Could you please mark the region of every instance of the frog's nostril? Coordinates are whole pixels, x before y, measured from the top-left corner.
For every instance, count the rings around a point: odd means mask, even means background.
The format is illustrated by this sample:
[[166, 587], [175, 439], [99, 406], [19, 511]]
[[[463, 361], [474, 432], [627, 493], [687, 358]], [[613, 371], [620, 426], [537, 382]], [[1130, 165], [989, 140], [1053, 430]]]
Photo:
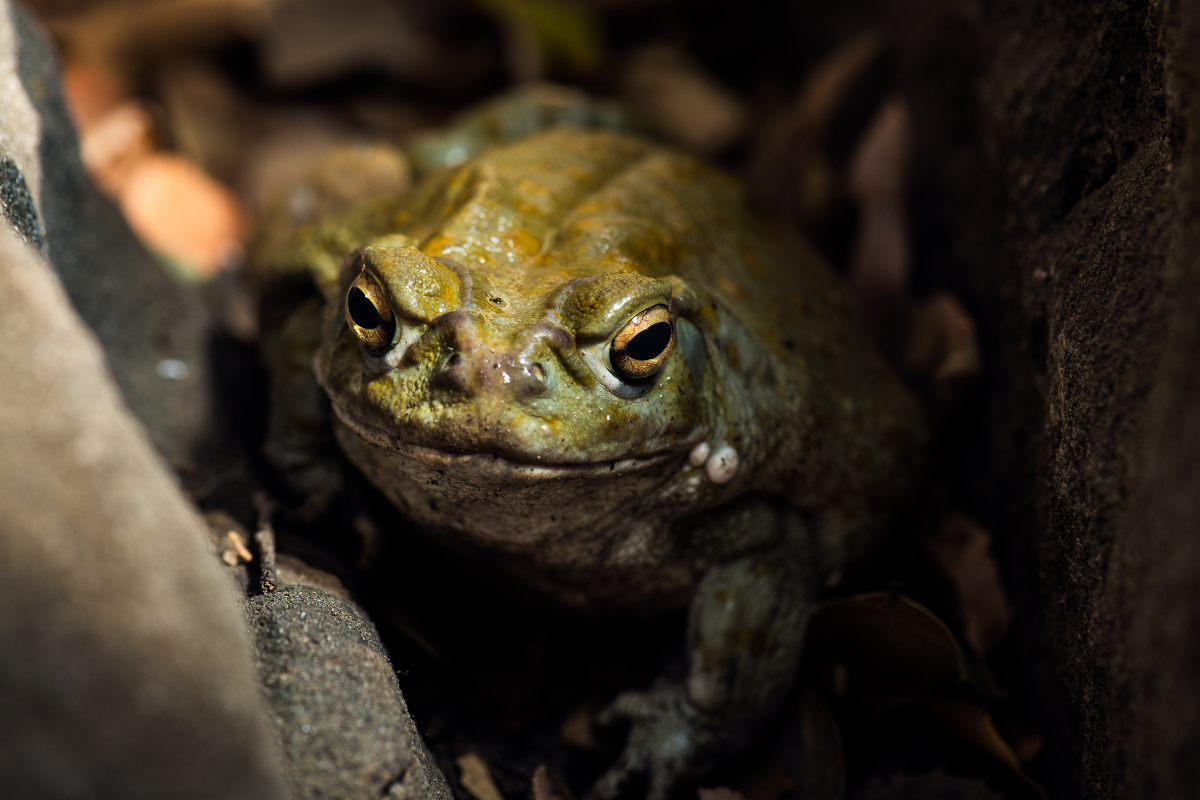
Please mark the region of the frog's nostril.
[[547, 388], [547, 372], [541, 363], [535, 362], [521, 366], [517, 372], [514, 389], [521, 395], [528, 397], [539, 395], [545, 392]]
[[434, 376], [434, 383], [439, 387], [459, 392], [464, 392], [468, 390], [468, 366], [467, 361], [459, 352], [452, 352], [446, 358], [441, 368]]

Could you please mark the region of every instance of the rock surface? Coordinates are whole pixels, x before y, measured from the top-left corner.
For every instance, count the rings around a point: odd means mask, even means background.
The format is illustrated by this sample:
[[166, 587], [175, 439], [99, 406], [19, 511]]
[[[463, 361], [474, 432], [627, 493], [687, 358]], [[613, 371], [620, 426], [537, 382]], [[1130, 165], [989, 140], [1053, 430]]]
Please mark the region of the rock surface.
[[57, 278], [35, 252], [6, 230], [0, 230], [0, 449], [0, 720], [0, 786], [5, 797], [20, 798], [281, 798], [286, 796], [277, 755], [264, 721], [245, 632], [228, 584], [206, 542], [207, 534], [141, 426], [123, 405], [97, 342], [73, 310]]
[[44, 36], [24, 10], [4, 0], [0, 4], [0, 200], [4, 217], [23, 239], [41, 249], [58, 274], [74, 306], [104, 346], [114, 376], [130, 408], [146, 426], [155, 445], [175, 464], [194, 463], [215, 429], [207, 353], [211, 323], [196, 291], [175, 281], [138, 242], [114, 205], [96, 190], [81, 163], [77, 138], [61, 94], [57, 61]]
[[370, 621], [352, 602], [315, 586], [293, 583], [274, 592], [250, 598], [244, 606], [276, 735], [285, 756], [285, 772], [296, 798], [451, 800], [449, 788], [425, 747], [407, 709], [390, 662]]
[[975, 4], [952, 0], [931, 6], [900, 3], [894, 28], [902, 48], [902, 83], [913, 104], [917, 145], [915, 201], [917, 278], [926, 287], [949, 287], [958, 293], [979, 325], [987, 377], [976, 411], [946, 441], [969, 513], [993, 531], [1016, 609], [1016, 638], [1026, 707], [1046, 738], [1045, 777], [1051, 796], [1065, 798], [1191, 798], [1200, 779], [1200, 638], [1200, 491], [1196, 463], [1200, 440], [1198, 216], [1200, 212], [1200, 111], [1194, 98], [1200, 81], [1199, 10], [1192, 3], [1070, 2], [1051, 6], [1005, 1]]

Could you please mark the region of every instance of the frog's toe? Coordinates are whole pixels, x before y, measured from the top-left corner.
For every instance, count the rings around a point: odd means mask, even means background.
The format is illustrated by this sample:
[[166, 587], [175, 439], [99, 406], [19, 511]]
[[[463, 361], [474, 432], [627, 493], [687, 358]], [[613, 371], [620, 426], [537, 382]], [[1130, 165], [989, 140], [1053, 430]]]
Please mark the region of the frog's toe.
[[598, 713], [596, 719], [596, 724], [603, 728], [609, 727], [623, 721], [632, 721], [648, 719], [661, 714], [663, 710], [661, 701], [657, 702], [661, 688], [657, 688], [648, 692], [631, 691], [622, 693], [610, 704]]
[[685, 765], [659, 759], [652, 749], [645, 747], [636, 747], [631, 743], [614, 766], [596, 783], [585, 800], [670, 800], [677, 795], [689, 776], [681, 767]]
[[597, 782], [589, 793], [586, 800], [615, 800], [628, 797], [637, 798], [637, 784], [644, 784], [649, 753], [644, 747], [636, 746], [636, 741], [641, 738], [638, 732], [639, 724], [651, 716], [652, 711], [644, 692], [627, 692], [618, 696], [612, 703], [597, 714], [596, 723], [600, 728], [609, 728], [621, 722], [633, 723], [628, 742], [619, 759]]
[[711, 732], [677, 686], [659, 686], [647, 692], [633, 692], [622, 694], [596, 718], [602, 728], [623, 720], [631, 722], [629, 736], [618, 762], [597, 782], [587, 800], [670, 800], [688, 783], [698, 778], [706, 764], [706, 745], [711, 743]]

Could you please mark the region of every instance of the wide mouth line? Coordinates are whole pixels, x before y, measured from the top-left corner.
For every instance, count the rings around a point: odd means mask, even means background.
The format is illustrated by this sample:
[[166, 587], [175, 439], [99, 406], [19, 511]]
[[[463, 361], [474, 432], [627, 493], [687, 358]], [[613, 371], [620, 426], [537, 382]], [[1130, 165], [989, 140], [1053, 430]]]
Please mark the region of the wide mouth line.
[[479, 463], [494, 463], [498, 466], [520, 470], [543, 470], [567, 472], [611, 471], [657, 463], [670, 455], [671, 451], [661, 451], [653, 454], [623, 457], [615, 460], [574, 462], [536, 461], [520, 458], [515, 454], [484, 451], [461, 453], [441, 450], [433, 447], [404, 442], [397, 439], [392, 440], [404, 449], [446, 460], [461, 460]]
[[541, 470], [568, 473], [617, 471], [654, 465], [680, 453], [686, 452], [706, 434], [703, 429], [695, 431], [681, 442], [652, 453], [626, 456], [598, 461], [563, 461], [535, 460], [523, 454], [506, 451], [489, 451], [455, 452], [407, 441], [363, 421], [334, 403], [333, 407], [339, 419], [365, 439], [386, 448], [398, 451], [406, 451], [417, 457], [424, 456], [443, 461], [468, 461], [474, 463], [491, 463], [499, 467], [522, 471]]

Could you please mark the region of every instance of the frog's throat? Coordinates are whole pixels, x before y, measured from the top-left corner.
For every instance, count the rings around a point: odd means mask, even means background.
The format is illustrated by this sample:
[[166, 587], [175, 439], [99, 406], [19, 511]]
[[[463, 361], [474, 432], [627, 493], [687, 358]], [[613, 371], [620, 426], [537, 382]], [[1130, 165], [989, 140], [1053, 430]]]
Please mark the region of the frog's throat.
[[707, 428], [701, 427], [684, 439], [654, 453], [598, 462], [536, 463], [520, 460], [517, 454], [484, 452], [474, 453], [453, 453], [422, 445], [413, 444], [365, 423], [334, 402], [332, 406], [339, 420], [367, 443], [403, 455], [432, 467], [460, 472], [468, 470], [480, 475], [502, 476], [534, 483], [549, 480], [560, 480], [566, 477], [579, 478], [615, 476], [654, 467], [672, 459], [683, 457], [708, 434]]

